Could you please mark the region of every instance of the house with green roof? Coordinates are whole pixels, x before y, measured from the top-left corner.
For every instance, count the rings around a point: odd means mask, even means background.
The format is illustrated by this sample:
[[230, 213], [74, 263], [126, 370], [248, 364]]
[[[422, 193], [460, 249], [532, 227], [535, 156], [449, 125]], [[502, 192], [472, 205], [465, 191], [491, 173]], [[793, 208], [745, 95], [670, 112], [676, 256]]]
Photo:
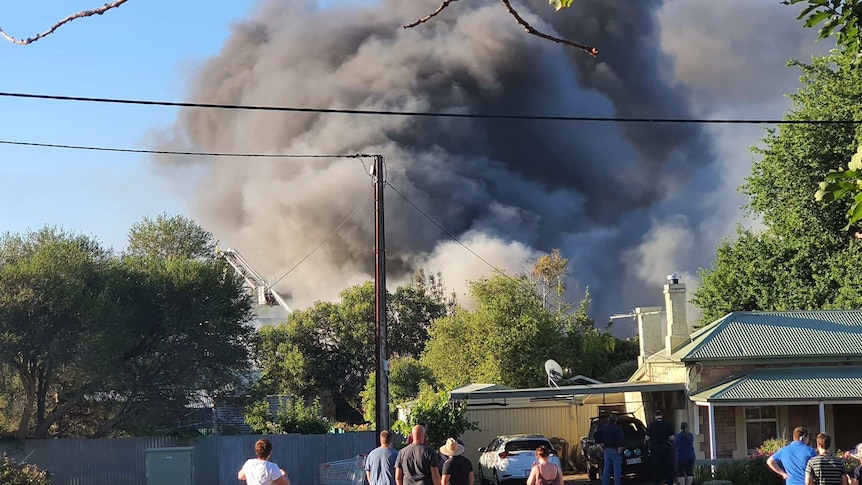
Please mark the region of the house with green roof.
[[770, 437], [788, 438], [796, 426], [805, 426], [814, 434], [824, 431], [832, 435], [837, 449], [850, 449], [862, 439], [862, 310], [759, 312], [733, 312], [697, 330], [690, 329], [685, 315], [686, 287], [673, 278], [665, 288], [666, 311], [656, 307], [636, 309], [641, 342], [640, 366], [629, 382], [678, 382], [684, 384], [684, 391], [626, 396], [627, 407], [649, 417], [654, 409], [663, 409], [677, 428], [680, 422], [687, 421], [700, 443], [698, 452], [701, 458], [744, 458]]

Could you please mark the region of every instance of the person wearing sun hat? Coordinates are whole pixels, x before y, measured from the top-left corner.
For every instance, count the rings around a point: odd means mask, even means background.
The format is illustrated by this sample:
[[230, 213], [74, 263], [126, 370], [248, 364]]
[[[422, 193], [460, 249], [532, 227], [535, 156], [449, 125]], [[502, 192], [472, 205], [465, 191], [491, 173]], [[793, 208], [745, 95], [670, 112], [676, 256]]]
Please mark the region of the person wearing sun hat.
[[470, 460], [463, 456], [465, 448], [463, 444], [458, 443], [455, 439], [450, 437], [446, 442], [439, 450], [441, 455], [448, 457], [442, 466], [441, 481], [443, 485], [473, 485], [475, 476], [474, 478], [473, 466]]

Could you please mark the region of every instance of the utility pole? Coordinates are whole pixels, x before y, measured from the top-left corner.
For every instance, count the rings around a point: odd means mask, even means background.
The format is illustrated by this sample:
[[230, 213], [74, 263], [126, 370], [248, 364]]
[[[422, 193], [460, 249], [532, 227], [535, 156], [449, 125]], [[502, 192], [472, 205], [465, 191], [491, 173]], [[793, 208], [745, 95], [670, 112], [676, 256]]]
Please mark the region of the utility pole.
[[375, 155], [373, 173], [375, 197], [375, 302], [376, 370], [376, 405], [375, 418], [377, 431], [388, 430], [390, 426], [389, 419], [389, 389], [387, 332], [385, 252], [384, 209], [384, 194], [385, 180], [384, 157], [380, 155]]

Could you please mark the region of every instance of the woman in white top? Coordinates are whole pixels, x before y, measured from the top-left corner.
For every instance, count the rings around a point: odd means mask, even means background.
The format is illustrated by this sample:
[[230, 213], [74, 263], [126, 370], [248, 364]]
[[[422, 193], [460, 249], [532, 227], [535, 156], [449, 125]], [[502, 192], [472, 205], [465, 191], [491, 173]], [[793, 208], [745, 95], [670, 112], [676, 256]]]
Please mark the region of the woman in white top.
[[280, 469], [277, 465], [269, 461], [272, 453], [272, 445], [270, 441], [266, 439], [260, 439], [255, 444], [255, 451], [257, 458], [248, 459], [238, 473], [238, 479], [246, 481], [248, 485], [290, 485], [289, 480], [284, 470]]

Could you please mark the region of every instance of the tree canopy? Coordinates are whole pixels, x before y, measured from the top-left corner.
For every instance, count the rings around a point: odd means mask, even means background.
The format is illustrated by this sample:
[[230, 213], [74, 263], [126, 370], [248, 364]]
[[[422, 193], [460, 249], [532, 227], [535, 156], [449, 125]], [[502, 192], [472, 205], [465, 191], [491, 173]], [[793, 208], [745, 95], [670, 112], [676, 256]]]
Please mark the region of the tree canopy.
[[[189, 404], [219, 393], [239, 391], [249, 369], [248, 348], [251, 331], [250, 302], [240, 281], [224, 268], [224, 262], [198, 252], [186, 253], [153, 244], [150, 251], [132, 251], [117, 256], [89, 238], [53, 228], [46, 228], [21, 235], [9, 233], [0, 238], [0, 375], [20, 391], [17, 403], [4, 408], [16, 418], [15, 434], [18, 438], [64, 436], [105, 436], [132, 433], [162, 433], [176, 429], [176, 418], [186, 413]], [[163, 217], [160, 224], [144, 221], [130, 234], [130, 248], [141, 247], [142, 235], [176, 243], [176, 248], [211, 244], [212, 236], [184, 218]], [[185, 241], [182, 227], [208, 237]]]
[[[434, 371], [435, 377], [442, 387], [450, 388], [477, 382], [491, 383], [518, 388], [544, 386], [547, 378], [542, 364], [549, 359], [554, 359], [575, 374], [581, 374], [603, 380], [622, 380], [629, 376], [637, 355], [637, 342], [616, 339], [605, 330], [596, 328], [593, 320], [588, 317], [589, 295], [576, 305], [564, 302], [562, 292], [550, 301], [542, 283], [537, 285], [526, 276], [499, 275], [470, 282], [471, 309], [459, 307], [451, 314], [435, 321], [431, 331], [431, 337], [420, 361]], [[548, 261], [540, 258], [534, 270], [538, 273], [547, 268]], [[553, 266], [557, 275], [566, 265], [557, 261]], [[564, 288], [565, 284], [552, 278], [552, 287]], [[556, 258], [566, 261], [555, 252]]]
[[[767, 131], [764, 148], [755, 150], [760, 156], [742, 189], [750, 198], [748, 209], [767, 226], [764, 230], [739, 228], [736, 241], [726, 240], [719, 245], [716, 259], [710, 269], [702, 271], [703, 282], [692, 300], [703, 310], [703, 319], [708, 322], [734, 310], [786, 310], [860, 306], [858, 285], [848, 286], [848, 274], [854, 274], [861, 263], [859, 241], [845, 231], [847, 204], [822, 205], [810, 196], [829, 171], [837, 169], [855, 152], [859, 141], [858, 126], [853, 123], [785, 124]], [[801, 87], [791, 97], [793, 105], [786, 119], [858, 120], [862, 112], [862, 73], [853, 65], [854, 57], [845, 51], [836, 51], [830, 55], [813, 59], [812, 64], [792, 63], [802, 70]]]
[[[375, 359], [374, 304], [374, 286], [372, 281], [342, 290], [337, 302], [317, 302], [307, 309], [293, 312], [284, 324], [260, 329], [255, 344], [255, 361], [262, 372], [259, 393], [287, 394], [309, 400], [319, 396], [326, 416], [350, 423], [361, 422], [363, 405], [361, 395], [374, 368]], [[453, 304], [444, 299], [439, 275], [431, 277], [420, 271], [410, 284], [397, 288], [394, 294], [387, 294], [387, 305], [390, 353], [395, 357], [415, 358], [424, 350], [429, 328], [434, 320], [444, 315]]]

